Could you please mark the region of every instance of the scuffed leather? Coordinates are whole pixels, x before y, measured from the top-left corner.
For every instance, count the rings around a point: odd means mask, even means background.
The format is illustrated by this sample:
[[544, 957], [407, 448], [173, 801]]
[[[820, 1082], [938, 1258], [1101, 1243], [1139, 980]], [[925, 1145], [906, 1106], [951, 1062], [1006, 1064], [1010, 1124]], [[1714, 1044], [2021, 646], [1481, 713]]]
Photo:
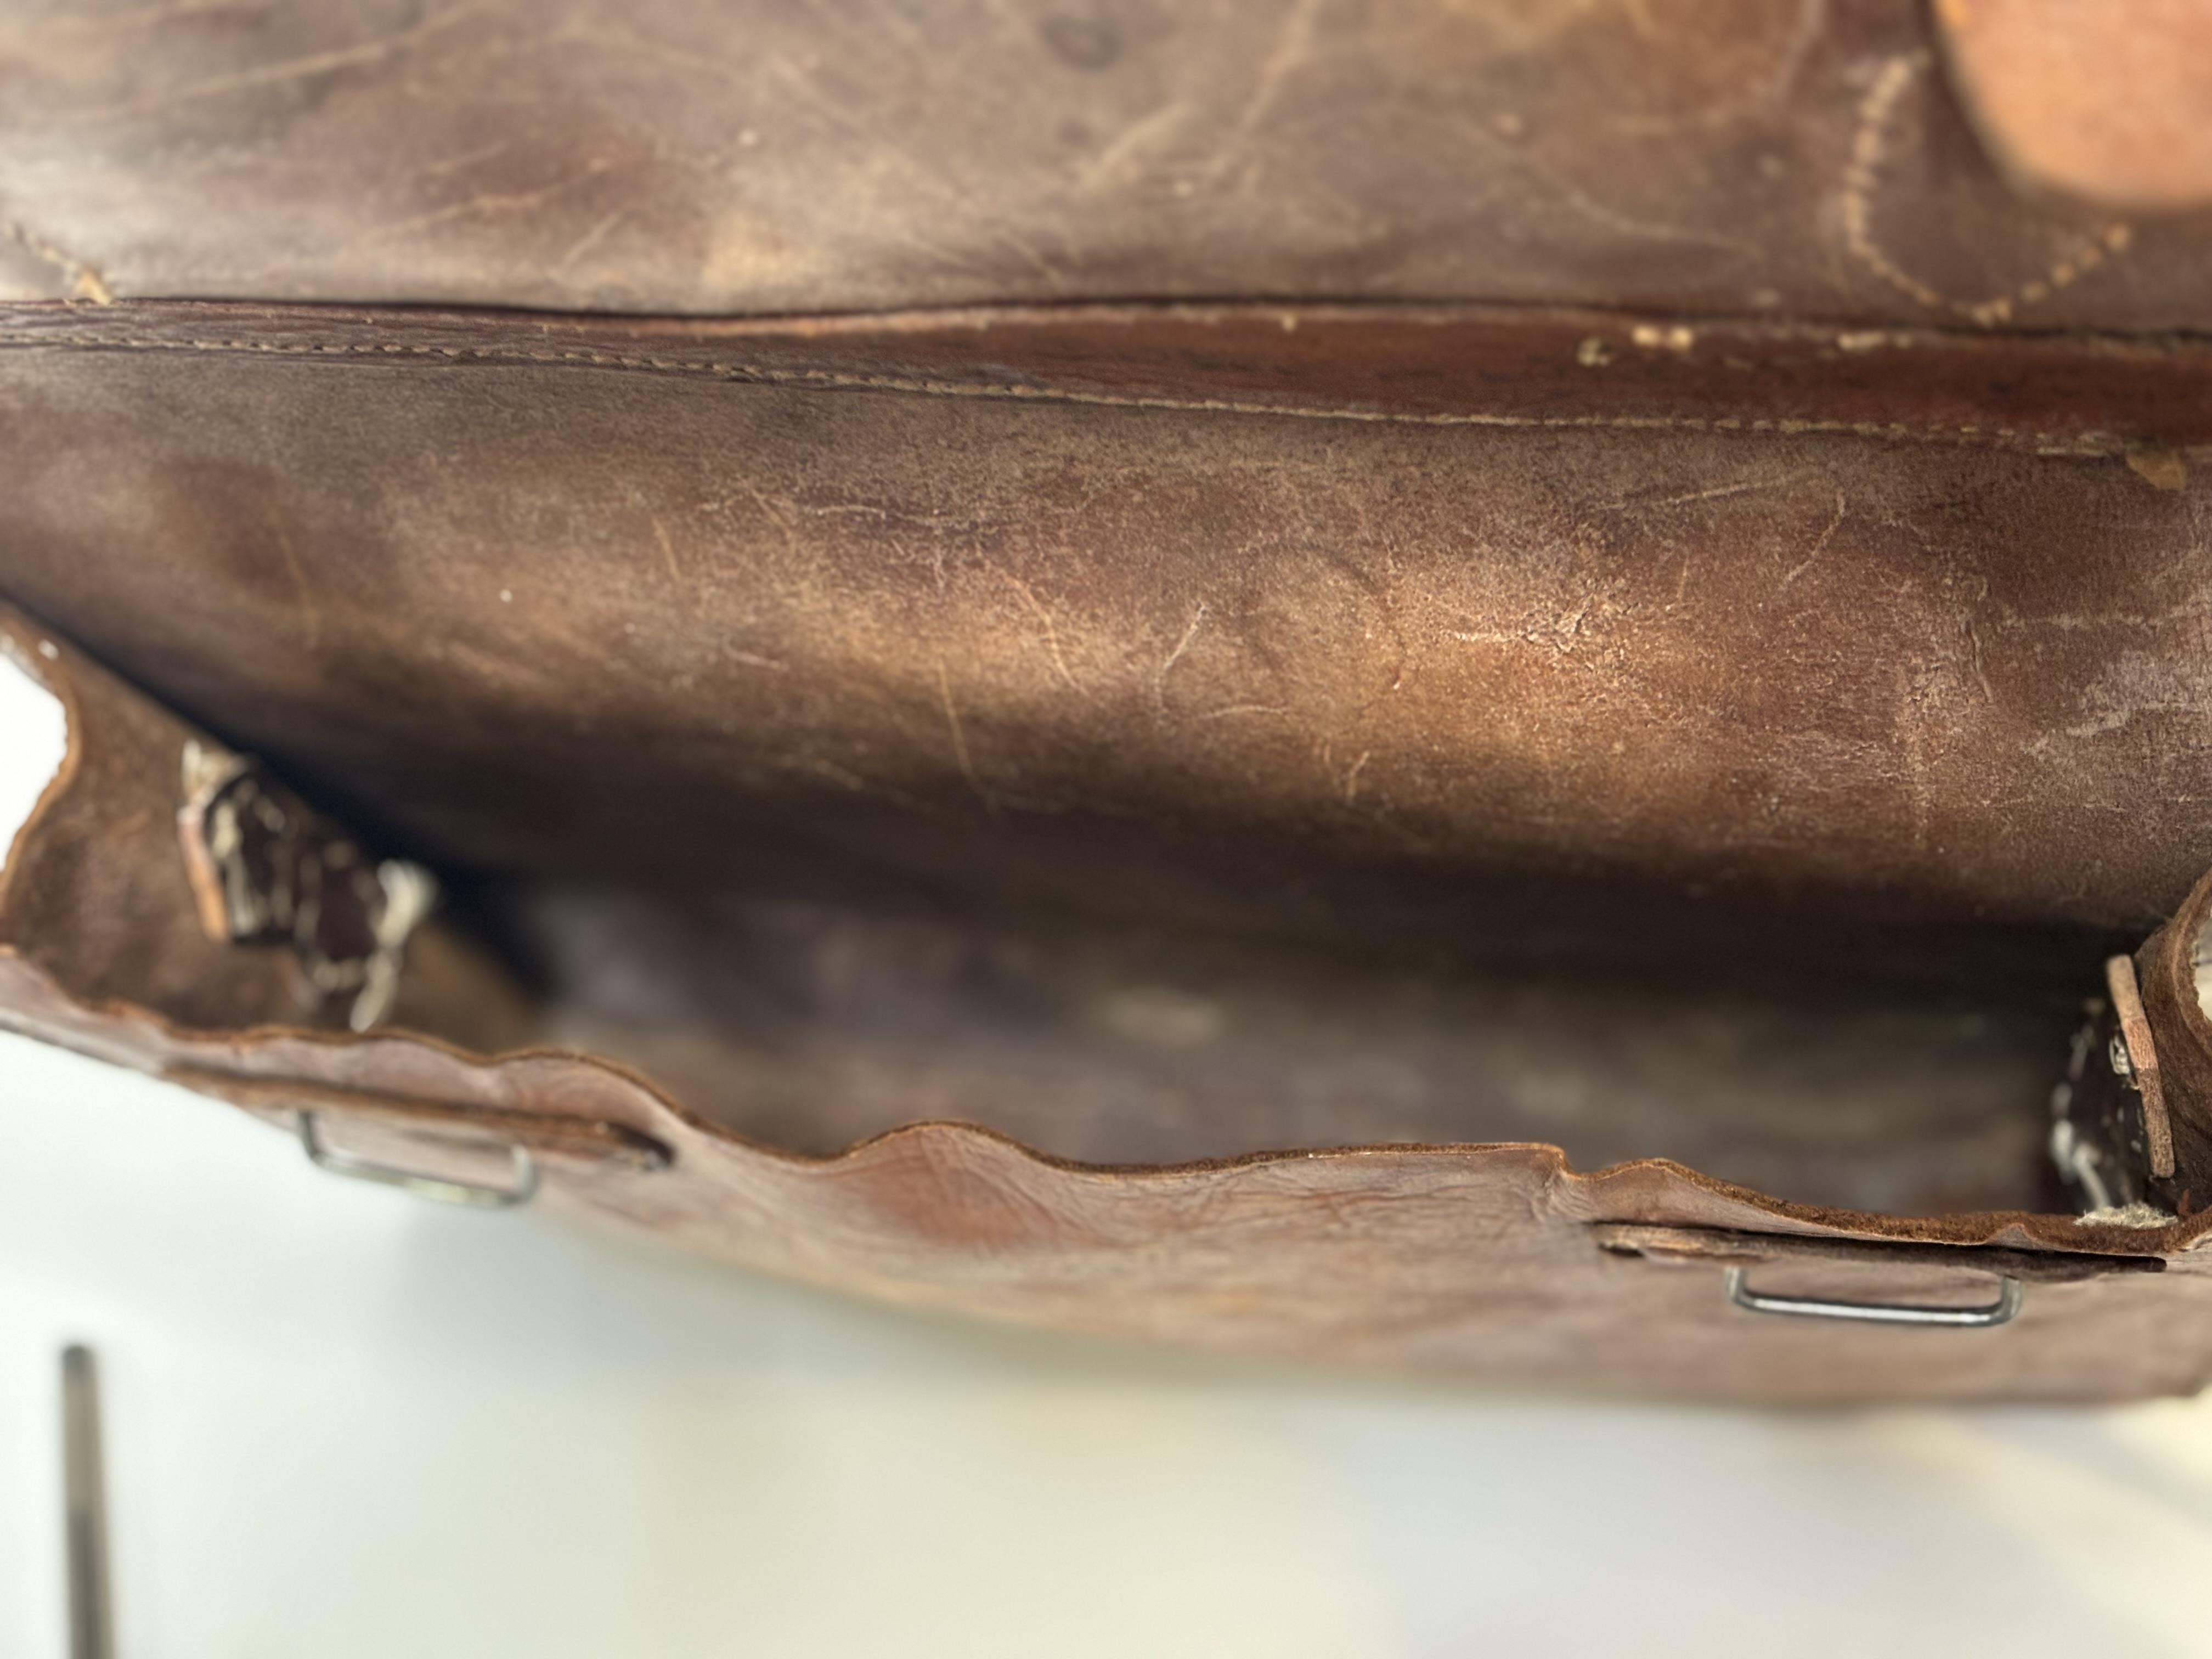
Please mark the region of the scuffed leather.
[[638, 313], [754, 313], [1120, 298], [1484, 300], [1957, 325], [2158, 331], [2212, 322], [2202, 274], [2212, 250], [2203, 218], [2142, 223], [2023, 202], [2001, 179], [1958, 112], [1918, 0], [1522, 0], [1443, 8], [1424, 0], [1065, 0], [822, 7], [786, 0], [580, 0], [484, 6], [446, 0], [283, 0], [252, 9], [142, 8], [114, 1], [0, 11], [0, 295], [433, 302]]
[[[468, 1170], [527, 1149], [552, 1199], [744, 1264], [929, 1306], [1228, 1350], [1754, 1398], [2100, 1398], [2197, 1387], [2212, 1369], [2197, 1194], [2212, 1030], [2181, 997], [2173, 937], [2144, 954], [2144, 997], [2172, 1071], [2181, 1219], [2140, 1227], [2054, 1215], [2035, 1142], [2094, 964], [2172, 911], [2206, 858], [2203, 537], [2209, 223], [2027, 201], [1994, 168], [1954, 104], [1928, 15], [1910, 3], [1182, 6], [414, 5], [0, 11], [0, 587], [33, 613], [8, 631], [71, 708], [71, 758], [0, 879], [0, 1019], [286, 1121], [307, 1109], [369, 1154]], [[198, 933], [171, 830], [178, 744], [198, 729], [251, 750], [371, 842], [435, 863], [455, 904], [412, 948], [394, 1029], [356, 1039], [321, 1028], [281, 957]], [[1711, 1253], [1608, 1251], [1617, 1226], [1740, 1235], [1768, 1287], [1853, 1296], [1967, 1295], [1991, 1263], [2033, 1257], [2030, 1312], [2001, 1331], [1944, 1336], [1753, 1318], [1723, 1303]], [[1551, 1141], [1631, 1151], [1582, 1174]]]
[[[2212, 805], [2185, 781], [2212, 747], [2202, 647], [2203, 467], [2154, 488], [2112, 443], [2080, 455], [1901, 430], [1730, 428], [1644, 411], [1545, 425], [1424, 422], [963, 394], [958, 387], [781, 385], [561, 351], [526, 319], [483, 323], [510, 355], [453, 357], [343, 318], [315, 337], [289, 319], [270, 349], [234, 315], [204, 350], [131, 334], [0, 349], [0, 431], [13, 486], [0, 500], [0, 587], [222, 733], [463, 868], [643, 868], [708, 880], [733, 862], [866, 859], [929, 879], [970, 866], [988, 845], [1006, 883], [1189, 912], [1436, 933], [1504, 907], [1523, 927], [1626, 931], [1608, 916], [1520, 915], [1526, 879], [1632, 883], [1656, 905], [1830, 902], [1838, 953], [1864, 919], [1998, 920], [2142, 933], [2179, 902], [2212, 844]], [[1917, 368], [1909, 351], [1865, 368], [1909, 416]], [[2204, 386], [2204, 363], [2185, 352], [2176, 383]]]
[[[167, 815], [142, 807], [175, 787], [170, 760], [190, 732], [28, 619], [7, 627], [19, 659], [65, 699], [72, 744], [63, 775], [18, 838], [0, 884], [0, 1009], [9, 1027], [173, 1079], [284, 1120], [295, 1109], [402, 1123], [401, 1147], [437, 1146], [442, 1114], [459, 1150], [520, 1140], [541, 1158], [552, 1200], [739, 1263], [921, 1305], [1231, 1351], [1746, 1398], [2113, 1398], [2198, 1387], [2212, 1367], [2206, 1280], [2191, 1249], [2206, 1223], [2142, 1230], [2023, 1212], [1903, 1218], [1787, 1204], [1652, 1159], [1579, 1176], [1553, 1147], [1407, 1146], [1256, 1156], [1145, 1170], [1086, 1167], [1043, 1157], [960, 1124], [918, 1124], [826, 1159], [780, 1153], [709, 1125], [623, 1069], [580, 1055], [527, 1051], [494, 1059], [429, 1036], [285, 1030], [291, 990], [267, 957], [213, 945], [200, 930]], [[1930, 1346], [1925, 1334], [1759, 1320], [1725, 1305], [1712, 1275], [1620, 1256], [1598, 1223], [1960, 1247], [1971, 1273], [1983, 1248], [2165, 1259], [2166, 1273], [2034, 1285], [2034, 1315], [1999, 1333]], [[1847, 1252], [1816, 1260], [1753, 1243], [1768, 1278], [1830, 1294], [1956, 1294], [1959, 1275], [1918, 1248], [1887, 1262]], [[447, 956], [414, 958], [401, 1006], [425, 1024], [489, 1036], [514, 994], [478, 957], [457, 985]]]

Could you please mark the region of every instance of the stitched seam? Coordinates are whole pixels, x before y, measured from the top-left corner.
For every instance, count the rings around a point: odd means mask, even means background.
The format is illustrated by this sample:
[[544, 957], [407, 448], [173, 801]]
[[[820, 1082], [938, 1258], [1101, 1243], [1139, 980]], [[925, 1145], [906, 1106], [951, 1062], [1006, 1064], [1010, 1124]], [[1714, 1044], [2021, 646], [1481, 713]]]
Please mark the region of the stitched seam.
[[2026, 281], [2011, 291], [1976, 301], [1951, 299], [1899, 267], [1877, 243], [1874, 234], [1874, 205], [1882, 168], [1888, 157], [1888, 131], [1903, 95], [1934, 65], [1934, 54], [1923, 48], [1889, 58], [1859, 106], [1859, 121], [1844, 179], [1842, 202], [1847, 248], [1881, 280], [1924, 307], [1948, 312], [1988, 328], [2010, 320], [2019, 307], [2039, 302], [2098, 268], [2109, 258], [2122, 258], [2132, 246], [2133, 228], [2124, 221], [2111, 221], [2087, 235], [2069, 253], [2058, 256], [2040, 276]]
[[1279, 404], [1220, 398], [1181, 398], [786, 368], [732, 362], [696, 362], [579, 350], [532, 350], [520, 348], [434, 346], [400, 343], [357, 343], [152, 338], [82, 332], [0, 331], [0, 346], [64, 346], [146, 350], [230, 351], [290, 356], [366, 356], [591, 366], [637, 371], [696, 374], [758, 384], [909, 392], [925, 395], [1442, 427], [1488, 427], [1528, 429], [1612, 429], [1852, 435], [1945, 445], [2026, 445], [2042, 451], [2089, 456], [2112, 454], [2124, 447], [2117, 435], [2096, 430], [2069, 434], [1978, 426], [1914, 427], [1895, 422], [1765, 417], [1660, 416], [1540, 416], [1484, 413], [1418, 413]]

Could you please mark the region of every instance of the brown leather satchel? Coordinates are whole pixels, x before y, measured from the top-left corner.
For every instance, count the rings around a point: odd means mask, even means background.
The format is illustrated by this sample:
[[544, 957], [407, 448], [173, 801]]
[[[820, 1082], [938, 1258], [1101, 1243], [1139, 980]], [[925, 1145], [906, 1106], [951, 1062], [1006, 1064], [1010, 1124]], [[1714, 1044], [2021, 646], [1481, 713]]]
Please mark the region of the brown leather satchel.
[[2105, 5], [1759, 0], [817, 8], [603, 0], [471, 8], [294, 3], [252, 9], [19, 9], [0, 19], [0, 574], [9, 651], [67, 705], [70, 757], [0, 872], [0, 1024], [181, 1082], [286, 1125], [331, 1167], [487, 1205], [540, 1195], [743, 1264], [917, 1304], [1218, 1349], [1738, 1397], [2112, 1397], [2198, 1388], [2211, 1368], [2212, 1026], [2199, 994], [2212, 853], [2212, 25], [2200, 0]]

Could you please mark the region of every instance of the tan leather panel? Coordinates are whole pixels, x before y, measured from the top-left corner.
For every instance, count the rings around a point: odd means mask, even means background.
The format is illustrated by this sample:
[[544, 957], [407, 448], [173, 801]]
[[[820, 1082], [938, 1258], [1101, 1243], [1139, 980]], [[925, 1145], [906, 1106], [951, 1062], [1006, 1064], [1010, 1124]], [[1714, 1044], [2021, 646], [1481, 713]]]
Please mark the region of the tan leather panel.
[[334, 335], [335, 353], [21, 348], [0, 354], [13, 487], [0, 501], [0, 586], [210, 725], [459, 866], [677, 872], [699, 880], [737, 860], [862, 860], [933, 881], [988, 857], [1003, 884], [1229, 917], [1258, 904], [1320, 925], [1456, 926], [1482, 873], [1648, 884], [1730, 901], [1848, 899], [1852, 915], [2148, 927], [2180, 899], [2212, 848], [2212, 814], [2187, 779], [2212, 741], [2201, 651], [2203, 471], [2158, 489], [2113, 453], [2081, 459], [1838, 432], [1454, 426], [749, 383], [587, 361], [381, 360]]

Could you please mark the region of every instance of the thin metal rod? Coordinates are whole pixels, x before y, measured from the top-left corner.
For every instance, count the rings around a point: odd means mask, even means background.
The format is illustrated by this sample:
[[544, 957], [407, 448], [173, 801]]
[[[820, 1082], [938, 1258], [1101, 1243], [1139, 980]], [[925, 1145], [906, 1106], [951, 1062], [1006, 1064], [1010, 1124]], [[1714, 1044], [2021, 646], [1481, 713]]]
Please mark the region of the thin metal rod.
[[1755, 1291], [1747, 1286], [1746, 1269], [1731, 1267], [1723, 1271], [1723, 1288], [1728, 1299], [1736, 1306], [1755, 1313], [1836, 1319], [1887, 1324], [1958, 1328], [1985, 1328], [2007, 1323], [2019, 1314], [2024, 1304], [2024, 1288], [2021, 1279], [2000, 1276], [1997, 1299], [1985, 1305], [1962, 1307], [1880, 1304], [1773, 1295]]
[[69, 1623], [71, 1659], [112, 1659], [113, 1647], [106, 1529], [106, 1514], [96, 1362], [90, 1348], [73, 1344], [62, 1353], [63, 1431]]
[[528, 1203], [539, 1188], [538, 1164], [527, 1149], [517, 1142], [509, 1146], [514, 1178], [510, 1187], [498, 1188], [422, 1175], [358, 1158], [329, 1146], [320, 1137], [315, 1112], [302, 1109], [296, 1112], [296, 1130], [307, 1156], [317, 1167], [340, 1176], [398, 1188], [435, 1201], [479, 1208], [507, 1208]]

